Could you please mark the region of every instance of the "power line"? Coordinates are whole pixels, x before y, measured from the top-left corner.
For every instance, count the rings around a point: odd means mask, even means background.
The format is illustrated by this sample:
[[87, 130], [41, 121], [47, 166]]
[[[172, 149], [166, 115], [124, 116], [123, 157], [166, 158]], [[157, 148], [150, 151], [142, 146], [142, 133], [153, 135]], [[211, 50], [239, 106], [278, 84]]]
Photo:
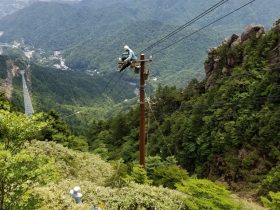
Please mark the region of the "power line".
[[222, 0], [208, 9], [197, 16], [193, 19], [189, 21], [173, 31], [168, 34], [159, 40], [154, 43], [143, 50], [140, 52], [144, 52], [150, 50], [167, 39], [173, 36], [181, 31], [187, 27], [191, 25], [197, 21], [213, 11], [224, 4], [230, 0]]
[[[164, 37], [160, 40], [151, 46], [147, 48], [151, 49], [156, 45], [162, 42], [168, 38], [174, 35], [185, 28], [203, 17], [209, 13], [225, 3], [230, 0], [223, 0], [214, 5], [204, 12], [202, 13], [198, 16], [192, 20], [187, 22], [187, 23], [177, 29], [169, 34], [165, 37]], [[112, 77], [107, 83], [104, 88], [102, 92], [101, 90], [101, 95], [106, 91], [110, 84], [115, 78], [116, 77]], [[112, 91], [112, 87], [109, 92], [109, 95]], [[123, 74], [121, 77], [119, 77], [118, 81], [122, 78]], [[117, 82], [117, 81], [113, 84], [115, 85]]]
[[154, 55], [159, 53], [163, 51], [180, 42], [183, 41], [183, 40], [188, 38], [199, 32], [212, 25], [215, 23], [216, 23], [227, 17], [236, 12], [247, 6], [256, 1], [257, 0], [253, 0], [249, 2], [240, 7], [225, 15], [210, 23], [201, 28], [186, 36], [185, 36], [169, 45], [157, 51], [156, 51], [153, 53]]
[[[146, 51], [152, 49], [153, 47], [167, 39], [195, 22], [203, 17], [215, 9], [227, 2], [229, 0], [224, 0], [219, 2], [192, 20], [188, 22], [182, 26], [172, 32], [155, 43], [151, 45], [142, 51]], [[152, 54], [157, 54], [168, 48], [197, 33], [201, 31], [215, 23], [225, 18], [238, 11], [252, 3], [257, 0], [253, 0], [249, 2], [231, 12], [212, 22], [203, 27], [184, 37], [163, 48], [159, 50]], [[109, 80], [104, 89], [102, 92], [105, 92], [114, 77]], [[114, 86], [116, 83], [115, 81]], [[111, 88], [110, 93], [112, 90]], [[120, 80], [121, 76], [119, 79]]]
[[[103, 93], [104, 94], [107, 89], [112, 81], [116, 78], [117, 74], [116, 75], [111, 77], [110, 79], [105, 85], [104, 89], [100, 91], [99, 87], [98, 89], [98, 84], [96, 89], [99, 93], [101, 98]], [[74, 87], [71, 77], [70, 80], [72, 84], [72, 98], [70, 99], [74, 100], [74, 105], [76, 105], [76, 99], [73, 94], [74, 92]], [[70, 28], [63, 32], [64, 33], [68, 32], [78, 27], [73, 26], [75, 27], [70, 27]], [[78, 17], [81, 19], [87, 20], [79, 13], [77, 13]], [[66, 19], [68, 18], [65, 13], [64, 15], [63, 13], [63, 18]], [[61, 33], [59, 32], [58, 32], [53, 35], [54, 36], [55, 36]], [[78, 114], [83, 112], [85, 111], [77, 111], [79, 112]], [[111, 67], [108, 69], [112, 69], [115, 67]], [[111, 91], [107, 94], [109, 95], [111, 92]]]
[[[189, 26], [195, 22], [208, 14], [217, 8], [229, 1], [227, 0], [222, 0], [205, 11], [199, 15], [195, 18], [189, 21], [175, 30], [170, 33], [164, 37], [153, 44], [142, 50], [142, 52], [150, 50], [167, 39], [176, 34], [188, 26]], [[179, 40], [166, 47], [159, 50], [152, 54], [156, 54], [166, 49], [187, 38], [204, 29], [230, 15], [245, 7], [255, 1], [257, 0], [254, 0], [248, 3], [220, 18], [215, 21], [214, 21], [198, 30], [187, 36], [186, 36]]]

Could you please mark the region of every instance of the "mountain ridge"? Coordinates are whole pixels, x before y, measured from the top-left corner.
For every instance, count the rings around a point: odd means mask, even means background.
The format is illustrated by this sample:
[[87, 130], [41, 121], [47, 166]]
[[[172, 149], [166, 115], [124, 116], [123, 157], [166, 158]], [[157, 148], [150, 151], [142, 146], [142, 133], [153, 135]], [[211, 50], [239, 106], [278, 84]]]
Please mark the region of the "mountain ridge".
[[[14, 14], [14, 17], [6, 17], [0, 21], [0, 31], [4, 31], [4, 34], [0, 37], [0, 41], [10, 41], [23, 38], [29, 44], [42, 48], [53, 50], [61, 50], [65, 52], [67, 65], [80, 69], [94, 69], [98, 67], [100, 71], [110, 71], [115, 64], [118, 56], [121, 52], [124, 44], [128, 44], [136, 51], [142, 49], [152, 42], [152, 40], [157, 40], [188, 19], [193, 18], [209, 6], [217, 2], [215, 1], [210, 1], [206, 3], [203, 1], [186, 1], [178, 0], [174, 2], [153, 0], [154, 1], [136, 1], [132, 4], [128, 0], [101, 1], [93, 0], [91, 1], [82, 1], [74, 6], [69, 4], [44, 2], [34, 4], [30, 7], [22, 10]], [[184, 85], [186, 80], [181, 79], [178, 75], [173, 75], [179, 72], [184, 72], [189, 74], [186, 78], [192, 79], [196, 75], [202, 78], [203, 74], [202, 68], [198, 67], [203, 61], [206, 49], [217, 44], [218, 40], [227, 35], [230, 31], [239, 30], [248, 22], [264, 22], [269, 25], [271, 19], [278, 15], [277, 8], [280, 8], [280, 3], [269, 0], [266, 4], [261, 2], [254, 4], [241, 12], [237, 14], [202, 33], [203, 37], [192, 37], [190, 42], [186, 41], [187, 44], [185, 49], [181, 46], [177, 45], [158, 57], [158, 61], [154, 65], [157, 72], [161, 72], [160, 79], [164, 83], [170, 84], [170, 77], [179, 81], [178, 86]], [[240, 6], [245, 0], [241, 2], [230, 2], [221, 8], [216, 10], [203, 20], [195, 24], [187, 30], [180, 33], [172, 39], [162, 45], [163, 47], [191, 31], [207, 23], [211, 20], [230, 10], [235, 7]], [[181, 64], [182, 60], [177, 59], [176, 52], [186, 55], [184, 60], [194, 61], [187, 65]], [[275, 5], [268, 14], [264, 16], [258, 14], [263, 14], [273, 3]], [[199, 56], [192, 57], [190, 51], [197, 52]], [[148, 30], [159, 29], [159, 32], [150, 33]], [[174, 66], [180, 66], [172, 70]], [[110, 40], [113, 40], [110, 47]], [[170, 55], [176, 58], [169, 58]], [[203, 41], [207, 39], [211, 41]]]

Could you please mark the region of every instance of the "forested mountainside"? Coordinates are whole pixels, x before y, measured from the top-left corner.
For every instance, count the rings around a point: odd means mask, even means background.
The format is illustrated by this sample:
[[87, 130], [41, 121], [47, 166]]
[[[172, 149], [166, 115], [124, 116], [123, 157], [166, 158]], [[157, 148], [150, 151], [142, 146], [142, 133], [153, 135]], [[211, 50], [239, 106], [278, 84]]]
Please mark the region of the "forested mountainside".
[[28, 5], [28, 2], [23, 1], [7, 0], [2, 0], [0, 3], [0, 18], [1, 18], [19, 10], [23, 8]]
[[[74, 136], [67, 127], [54, 112], [34, 114], [32, 117], [28, 117], [19, 112], [15, 112], [9, 102], [2, 95], [0, 101], [0, 178], [0, 210], [12, 209], [23, 210], [29, 209], [86, 210], [96, 207], [109, 210], [122, 209], [161, 209], [165, 210], [176, 209], [194, 210], [199, 209], [236, 209], [244, 210], [257, 209], [262, 210], [262, 207], [230, 194], [225, 185], [204, 179], [191, 178], [186, 171], [176, 164], [174, 157], [169, 157], [163, 160], [158, 156], [149, 157], [146, 170], [135, 163], [124, 164], [122, 160], [117, 160], [108, 162], [101, 159], [98, 155], [88, 152], [88, 146], [84, 137]], [[76, 205], [69, 192], [76, 184], [80, 186], [82, 194], [82, 203]], [[267, 205], [275, 205], [275, 201], [262, 197]]]
[[[280, 210], [280, 19], [268, 30], [261, 25], [251, 24], [242, 34], [237, 35], [242, 25], [248, 21], [258, 20], [268, 25], [268, 21], [277, 15], [280, 3], [272, 0], [250, 2], [241, 13], [234, 13], [233, 19], [226, 19], [171, 48], [167, 48], [164, 54], [153, 54], [153, 62], [145, 66], [151, 71], [145, 87], [146, 163], [139, 165], [139, 111], [137, 98], [125, 101], [138, 93], [137, 76], [130, 70], [120, 73], [115, 71], [116, 62], [124, 44], [129, 44], [137, 52], [185, 22], [185, 15], [189, 19], [216, 2], [199, 0], [200, 1], [136, 0], [132, 5], [130, 0], [84, 0], [74, 5], [55, 2], [39, 2], [0, 20], [0, 195], [0, 210], [29, 210], [33, 209], [78, 210], [98, 209], [115, 210], [199, 210], [203, 209], [228, 210]], [[171, 39], [175, 41], [215, 19], [248, 1], [228, 1], [232, 4], [225, 4], [207, 19], [194, 25]], [[23, 69], [35, 110], [34, 114], [27, 116], [23, 114], [22, 85], [19, 71]], [[213, 47], [221, 37], [236, 29], [236, 33], [227, 38], [217, 47]], [[202, 74], [193, 71], [204, 68], [205, 79], [200, 80]], [[78, 192], [81, 202], [76, 201], [73, 191]], [[201, 51], [207, 46], [212, 46], [205, 55]], [[159, 84], [154, 94], [150, 82], [154, 87]], [[4, 44], [15, 39], [20, 41]], [[189, 84], [180, 89], [185, 83]]]
[[[191, 209], [225, 209], [236, 210], [262, 209], [264, 208], [243, 198], [252, 199], [273, 210], [279, 210], [279, 171], [280, 101], [279, 92], [280, 74], [279, 70], [280, 64], [280, 20], [272, 29], [266, 33], [262, 26], [251, 26], [240, 36], [234, 35], [224, 41], [219, 47], [210, 49], [205, 65], [206, 78], [202, 81], [193, 80], [184, 90], [160, 86], [152, 99], [147, 101], [148, 130], [147, 137], [147, 158], [146, 171], [136, 163], [138, 143], [138, 111], [134, 109], [110, 119], [93, 123], [88, 129], [87, 136], [75, 136], [67, 126], [55, 112], [37, 113], [30, 118], [18, 112], [2, 95], [0, 102], [0, 174], [0, 209], [59, 209], [89, 209], [95, 206], [105, 209]], [[24, 63], [1, 56], [1, 67], [12, 69], [21, 68]], [[80, 185], [83, 196], [81, 204], [75, 204], [68, 192], [76, 185]], [[35, 75], [36, 67], [31, 66], [27, 81], [36, 79]], [[17, 71], [10, 71], [13, 80]], [[234, 196], [228, 189], [242, 197]]]
[[[208, 180], [191, 177], [185, 169], [178, 165], [174, 155], [162, 158], [158, 155], [147, 157], [146, 171], [135, 162], [135, 156], [129, 161], [125, 158], [125, 163], [115, 154], [115, 159], [110, 155], [111, 162], [106, 161], [111, 148], [106, 147], [106, 142], [94, 148], [94, 143], [102, 143], [102, 139], [107, 140], [112, 134], [105, 129], [96, 138], [96, 142], [92, 143], [93, 133], [88, 137], [74, 135], [58, 115], [52, 111], [45, 113], [37, 113], [30, 117], [25, 116], [9, 103], [2, 94], [0, 100], [0, 192], [0, 210], [11, 209], [23, 210], [30, 209], [54, 209], [58, 210], [73, 209], [83, 209], [87, 210], [96, 205], [100, 208], [112, 210], [119, 209], [160, 209], [167, 210], [180, 208], [193, 210], [210, 208], [215, 209], [238, 209], [243, 210], [258, 209], [262, 210], [264, 208], [233, 195], [227, 190], [227, 186], [221, 183], [214, 183]], [[278, 207], [276, 201], [278, 194], [273, 192], [277, 189], [277, 167], [268, 177], [260, 189], [263, 195], [262, 199], [265, 205]], [[11, 87], [11, 83], [15, 83], [17, 71], [25, 66], [20, 60], [0, 56], [1, 67], [9, 70], [0, 72], [2, 77], [7, 79], [4, 88]], [[44, 81], [48, 81], [48, 77], [58, 74], [69, 74], [69, 72], [64, 72], [52, 69], [41, 69], [32, 65], [27, 72], [27, 81], [33, 85], [40, 78], [42, 85], [44, 76]], [[76, 185], [80, 185], [82, 192], [82, 204], [75, 204], [68, 192]], [[123, 138], [117, 133], [131, 128], [127, 125], [126, 127], [117, 127], [114, 134], [117, 138]], [[127, 152], [123, 150], [120, 154], [125, 154], [131, 157], [131, 149], [128, 143]], [[119, 118], [119, 123], [114, 118], [112, 122], [115, 126], [122, 125], [123, 119]], [[136, 123], [133, 132], [126, 138], [127, 142], [133, 135], [136, 139]], [[62, 99], [64, 104], [68, 101], [67, 97]], [[112, 146], [120, 143], [119, 139]], [[36, 77], [36, 70], [40, 73]], [[95, 154], [100, 154], [103, 159]], [[10, 76], [5, 77], [6, 73]]]
[[[174, 87], [159, 87], [156, 94], [147, 104], [147, 151], [149, 156], [159, 155], [163, 159], [172, 155], [177, 159], [179, 164], [185, 168], [190, 174], [215, 180], [221, 180], [227, 182], [231, 189], [249, 194], [252, 188], [254, 193], [259, 188], [258, 195], [267, 194], [270, 190], [279, 195], [280, 127], [280, 36], [280, 26], [279, 21], [270, 31], [264, 32], [263, 26], [251, 26], [240, 36], [235, 34], [223, 42], [219, 47], [210, 49], [205, 64], [206, 78], [202, 81], [193, 80], [185, 89], [181, 90]], [[138, 110], [133, 109], [126, 113], [121, 113], [116, 117], [107, 121], [94, 122], [88, 132], [89, 147], [110, 159], [122, 158], [127, 162], [134, 160], [137, 156], [138, 134]]]
[[[25, 69], [28, 88], [32, 97], [33, 108], [36, 112], [47, 111], [52, 109], [58, 112], [60, 116], [65, 117], [68, 122], [75, 128], [82, 126], [92, 119], [102, 119], [110, 110], [114, 110], [115, 105], [127, 99], [135, 97], [134, 89], [137, 88], [131, 83], [136, 82], [125, 76], [121, 78], [118, 72], [113, 72], [109, 74], [95, 74], [91, 76], [87, 74], [68, 70], [64, 71], [49, 67], [45, 67], [32, 63], [28, 66], [21, 57], [5, 56], [0, 56], [0, 75], [1, 89], [11, 101], [18, 111], [24, 111], [23, 95], [21, 75], [19, 74], [19, 70]], [[119, 77], [118, 83], [114, 84]], [[107, 83], [107, 89], [105, 86]], [[71, 117], [66, 117], [71, 115]]]
[[[214, 5], [217, 1], [185, 1], [181, 0], [171, 1], [136, 1], [132, 4], [128, 1], [112, 0], [108, 1], [86, 0], [74, 5], [54, 2], [39, 2], [2, 19], [0, 23], [0, 31], [5, 31], [0, 41], [9, 42], [18, 39], [24, 39], [27, 43], [36, 47], [53, 50], [65, 50], [66, 64], [76, 70], [98, 69], [102, 71], [109, 71], [115, 66], [116, 58], [121, 52], [124, 44], [128, 44], [138, 53], [142, 50], [180, 25], [193, 18], [210, 6]], [[176, 80], [181, 82], [175, 85], [183, 86], [185, 82], [196, 77], [203, 77], [202, 65], [206, 49], [211, 46], [215, 46], [219, 40], [231, 31], [241, 30], [244, 25], [254, 22], [262, 23], [268, 25], [278, 17], [279, 3], [271, 0], [261, 1], [246, 8], [241, 12], [215, 25], [206, 32], [202, 32], [160, 54], [154, 55], [157, 61], [154, 65], [154, 70], [152, 74], [162, 82], [169, 84]], [[230, 1], [211, 13], [211, 17], [207, 17], [202, 21], [197, 22], [193, 27], [187, 29], [174, 38], [175, 40], [192, 32], [198, 28], [221, 16], [245, 3], [245, 0], [240, 1]], [[150, 55], [169, 44], [174, 40], [172, 39], [147, 54]], [[185, 74], [184, 79], [179, 75]], [[263, 13], [267, 15], [258, 15]]]
[[0, 3], [0, 19], [8, 15], [10, 15], [24, 8], [29, 6], [34, 3], [41, 1], [45, 1], [54, 2], [54, 1], [59, 2], [71, 3], [80, 1], [82, 0], [1, 0]]

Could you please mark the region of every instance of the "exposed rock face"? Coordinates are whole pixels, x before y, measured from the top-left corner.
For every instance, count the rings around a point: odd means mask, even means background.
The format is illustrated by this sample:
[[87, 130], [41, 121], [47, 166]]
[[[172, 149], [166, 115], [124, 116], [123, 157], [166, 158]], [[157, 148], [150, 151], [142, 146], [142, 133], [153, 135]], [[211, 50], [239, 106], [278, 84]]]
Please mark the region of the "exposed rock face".
[[212, 79], [213, 81], [218, 72], [219, 73], [222, 69], [221, 58], [214, 53], [216, 53], [215, 50], [208, 54], [208, 62], [205, 63], [205, 71], [207, 80], [206, 81], [206, 86], [205, 88], [207, 89], [211, 87]]
[[231, 74], [231, 70], [229, 68], [225, 67], [223, 67], [222, 71], [223, 75], [230, 76]]
[[251, 25], [247, 27], [245, 32], [242, 33], [241, 38], [241, 42], [243, 42], [249, 39], [254, 37], [259, 38], [265, 33], [264, 27], [260, 25]]
[[209, 77], [211, 73], [213, 70], [214, 63], [214, 59], [213, 59], [215, 54], [214, 53], [216, 49], [217, 48], [211, 48], [207, 50], [208, 54], [208, 60], [209, 61], [205, 62], [204, 67], [206, 75], [206, 77]]
[[[230, 76], [233, 68], [242, 63], [243, 58], [233, 53], [226, 54], [222, 59], [219, 55], [218, 51], [222, 48], [226, 48], [226, 51], [230, 52], [230, 49], [236, 48], [244, 42], [250, 39], [258, 39], [265, 35], [265, 31], [263, 26], [259, 25], [251, 25], [246, 28], [245, 32], [243, 32], [241, 36], [235, 34], [225, 39], [221, 45], [217, 48], [212, 48], [208, 50], [208, 59], [205, 63], [205, 67], [206, 79], [205, 88], [208, 89], [215, 85], [215, 79], [219, 76]], [[278, 63], [280, 68], [280, 44], [271, 52], [270, 59], [274, 63]], [[280, 36], [280, 21], [274, 25], [279, 32], [279, 38]]]
[[241, 44], [242, 40], [241, 42], [241, 37], [237, 37], [239, 38], [235, 40], [231, 45], [232, 47], [236, 47], [236, 46]]
[[17, 74], [18, 76], [18, 68], [11, 59], [6, 61], [7, 69], [7, 77], [1, 85], [1, 88], [4, 92], [7, 99], [11, 99], [13, 90], [13, 79]]
[[4, 69], [5, 67], [4, 71], [6, 71], [6, 78], [3, 78], [3, 80], [0, 85], [0, 91], [4, 93], [6, 98], [10, 100], [12, 98], [13, 90], [13, 79], [20, 76], [19, 71], [19, 70], [24, 69], [25, 71], [25, 75], [26, 81], [28, 86], [31, 86], [31, 77], [30, 66], [23, 66], [20, 68], [16, 61], [13, 60], [9, 58], [4, 58], [5, 65]]
[[270, 58], [268, 58], [270, 62], [271, 66], [272, 69], [279, 68], [280, 68], [280, 20], [276, 22], [273, 27], [276, 30], [277, 34], [278, 38], [279, 36], [278, 42], [275, 48], [270, 52], [268, 56]]
[[223, 43], [224, 44], [229, 45], [227, 46], [231, 46], [238, 38], [239, 40], [239, 36], [235, 34], [232, 35], [232, 36], [225, 39]]

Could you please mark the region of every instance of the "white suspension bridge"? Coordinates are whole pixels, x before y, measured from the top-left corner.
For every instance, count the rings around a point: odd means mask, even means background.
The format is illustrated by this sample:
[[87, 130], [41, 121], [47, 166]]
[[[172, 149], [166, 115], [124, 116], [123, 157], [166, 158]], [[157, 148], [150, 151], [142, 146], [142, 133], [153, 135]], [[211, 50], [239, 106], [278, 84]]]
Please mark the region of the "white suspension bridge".
[[20, 73], [22, 76], [23, 91], [24, 101], [25, 114], [28, 116], [32, 116], [33, 112], [34, 112], [31, 99], [27, 86], [24, 74], [25, 74], [25, 70], [20, 70]]

